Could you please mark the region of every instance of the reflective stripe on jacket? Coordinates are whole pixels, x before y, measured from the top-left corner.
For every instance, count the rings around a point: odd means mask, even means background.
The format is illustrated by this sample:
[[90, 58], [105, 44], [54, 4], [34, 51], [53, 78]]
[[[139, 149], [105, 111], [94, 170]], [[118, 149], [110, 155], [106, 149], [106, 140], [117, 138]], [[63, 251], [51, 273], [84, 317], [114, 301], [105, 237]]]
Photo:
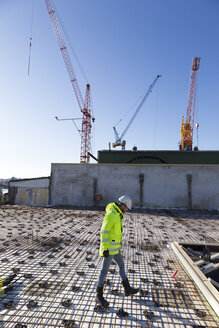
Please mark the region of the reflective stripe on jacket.
[[103, 251], [105, 250], [109, 250], [109, 254], [111, 255], [118, 254], [121, 250], [121, 246], [123, 230], [123, 213], [119, 207], [116, 203], [111, 203], [107, 205], [105, 217], [104, 217], [100, 233], [101, 240], [100, 247], [100, 255], [103, 256]]

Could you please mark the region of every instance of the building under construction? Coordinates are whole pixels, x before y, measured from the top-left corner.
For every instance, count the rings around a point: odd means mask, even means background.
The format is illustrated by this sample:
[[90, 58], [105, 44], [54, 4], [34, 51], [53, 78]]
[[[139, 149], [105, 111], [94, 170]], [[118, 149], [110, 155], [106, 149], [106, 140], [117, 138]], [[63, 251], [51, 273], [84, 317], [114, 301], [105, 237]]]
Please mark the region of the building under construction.
[[[0, 327], [8, 328], [15, 327], [32, 328], [75, 327], [79, 328], [94, 327], [114, 328], [118, 327], [195, 328], [217, 328], [219, 310], [216, 271], [218, 267], [218, 213], [182, 210], [159, 210], [139, 209], [126, 214], [124, 218], [124, 232], [122, 249], [127, 273], [131, 284], [140, 287], [139, 293], [125, 298], [117, 266], [112, 262], [104, 289], [104, 294], [110, 305], [105, 311], [101, 311], [95, 304], [95, 289], [102, 261], [99, 255], [99, 234], [104, 212], [96, 209], [89, 210], [7, 206], [1, 206], [0, 211], [0, 261], [1, 265], [0, 278]], [[4, 286], [5, 278], [17, 274], [11, 283]]]
[[[81, 114], [81, 140], [80, 164], [52, 163], [50, 176], [30, 179], [11, 180], [8, 184], [9, 192], [9, 204], [0, 206], [0, 328], [52, 328], [56, 327], [81, 328], [115, 327], [162, 328], [218, 328], [219, 302], [219, 292], [218, 269], [219, 247], [218, 213], [219, 205], [219, 176], [218, 172], [219, 151], [201, 151], [193, 147], [193, 138], [197, 73], [200, 62], [199, 56], [193, 59], [190, 89], [186, 116], [182, 118], [180, 151], [149, 151], [125, 150], [125, 142], [123, 138], [161, 75], [157, 75], [145, 94], [124, 131], [120, 136], [114, 126], [115, 138], [113, 147], [122, 146], [122, 151], [106, 150], [98, 152], [97, 164], [90, 164], [91, 138], [91, 130], [94, 120], [91, 105], [90, 84], [86, 85], [85, 97], [83, 97], [75, 74], [57, 15], [52, 0], [45, 0], [46, 6]], [[98, 307], [95, 300], [97, 281], [102, 263], [99, 253], [100, 241], [100, 230], [106, 204], [115, 200], [127, 193], [133, 200], [133, 210], [124, 215], [124, 230], [122, 250], [126, 269], [131, 284], [139, 287], [139, 293], [131, 297], [125, 297], [116, 263], [112, 262], [104, 289], [104, 295], [111, 305], [106, 309]], [[56, 116], [57, 121], [70, 120], [75, 124], [75, 118], [61, 119]]]

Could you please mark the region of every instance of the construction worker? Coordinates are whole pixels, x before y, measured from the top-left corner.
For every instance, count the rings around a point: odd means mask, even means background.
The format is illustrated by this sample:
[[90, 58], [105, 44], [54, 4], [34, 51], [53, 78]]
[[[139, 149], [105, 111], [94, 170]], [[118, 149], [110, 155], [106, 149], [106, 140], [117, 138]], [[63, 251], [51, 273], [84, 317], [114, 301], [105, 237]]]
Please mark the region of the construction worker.
[[138, 289], [132, 288], [126, 275], [124, 267], [124, 262], [121, 253], [121, 246], [123, 230], [123, 213], [127, 212], [132, 206], [132, 199], [128, 196], [124, 195], [118, 198], [118, 203], [111, 203], [107, 205], [105, 217], [104, 217], [100, 233], [101, 237], [100, 251], [100, 255], [103, 256], [103, 261], [101, 270], [99, 276], [97, 287], [96, 301], [100, 306], [104, 307], [108, 307], [109, 305], [108, 301], [105, 300], [103, 296], [103, 288], [106, 277], [111, 263], [114, 258], [119, 267], [119, 271], [122, 282], [125, 292], [125, 296], [136, 294], [138, 291]]

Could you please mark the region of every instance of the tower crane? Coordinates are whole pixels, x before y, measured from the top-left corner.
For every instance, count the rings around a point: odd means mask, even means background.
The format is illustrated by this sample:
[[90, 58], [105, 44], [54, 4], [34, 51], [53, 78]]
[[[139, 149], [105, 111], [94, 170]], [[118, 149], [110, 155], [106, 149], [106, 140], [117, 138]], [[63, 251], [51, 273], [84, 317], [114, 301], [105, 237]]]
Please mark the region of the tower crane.
[[67, 47], [65, 43], [60, 23], [59, 22], [53, 5], [52, 0], [45, 0], [46, 5], [50, 18], [55, 35], [58, 42], [69, 77], [77, 100], [80, 110], [82, 114], [82, 125], [80, 133], [81, 135], [81, 144], [80, 163], [89, 163], [90, 159], [91, 137], [91, 133], [92, 123], [95, 119], [91, 114], [90, 86], [90, 84], [86, 85], [85, 99], [83, 99], [81, 91], [74, 71], [68, 51]]
[[162, 75], [157, 75], [154, 81], [153, 82], [149, 87], [149, 88], [141, 101], [135, 112], [129, 122], [125, 129], [121, 135], [120, 137], [115, 127], [113, 127], [114, 132], [116, 141], [113, 143], [113, 147], [122, 146], [122, 149], [126, 149], [125, 148], [126, 141], [121, 139], [125, 136], [125, 135], [136, 117], [143, 105], [149, 95], [152, 91], [152, 90], [155, 85], [157, 81], [161, 76]]
[[[193, 142], [194, 117], [195, 111], [196, 86], [197, 78], [197, 72], [199, 68], [200, 64], [200, 57], [196, 57], [193, 59], [192, 68], [191, 80], [190, 84], [189, 99], [187, 107], [186, 118], [185, 123], [184, 120], [184, 116], [182, 117], [181, 132], [181, 139], [180, 150], [184, 151], [188, 150], [192, 150]], [[198, 124], [197, 127], [199, 126]]]

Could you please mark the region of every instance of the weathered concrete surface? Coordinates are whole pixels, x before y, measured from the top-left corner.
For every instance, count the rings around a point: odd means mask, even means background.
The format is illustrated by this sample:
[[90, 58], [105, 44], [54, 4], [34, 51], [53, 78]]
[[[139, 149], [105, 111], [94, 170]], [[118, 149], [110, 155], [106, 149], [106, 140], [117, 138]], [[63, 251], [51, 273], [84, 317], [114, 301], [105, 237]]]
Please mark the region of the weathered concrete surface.
[[12, 204], [19, 205], [43, 206], [48, 205], [49, 201], [49, 189], [50, 179], [49, 177], [45, 177], [43, 178], [24, 179], [20, 180], [13, 180], [9, 182], [9, 189], [10, 201]]
[[[53, 328], [62, 327], [95, 328], [99, 327], [110, 328], [136, 327], [143, 328], [218, 328], [217, 316], [182, 266], [170, 246], [173, 241], [196, 242], [206, 240], [207, 243], [218, 242], [219, 234], [218, 215], [212, 212], [186, 211], [148, 210], [126, 213], [124, 217], [124, 230], [122, 250], [126, 270], [131, 284], [140, 288], [140, 292], [132, 297], [125, 297], [117, 266], [112, 262], [104, 290], [104, 295], [111, 305], [105, 313], [95, 312], [95, 292], [96, 284], [102, 263], [99, 253], [99, 233], [104, 213], [100, 211], [28, 207], [16, 206], [1, 206], [0, 211], [0, 261], [1, 265], [0, 278], [5, 277], [16, 271], [17, 275], [13, 282], [13, 290], [0, 296], [0, 328], [24, 327], [31, 328]], [[119, 318], [116, 313], [120, 308], [129, 313], [128, 317]], [[175, 270], [179, 270], [175, 278], [171, 278]], [[30, 306], [30, 301], [38, 302], [35, 306]]]
[[[116, 200], [119, 195], [128, 194], [133, 200], [135, 206], [140, 206], [158, 208], [184, 208], [213, 209], [219, 209], [219, 165], [138, 165], [100, 164], [51, 164], [51, 205], [78, 206], [92, 206], [97, 204], [104, 205], [112, 200]], [[103, 201], [96, 202], [94, 197], [98, 194], [102, 194]], [[139, 175], [143, 176], [142, 193], [139, 179]]]

